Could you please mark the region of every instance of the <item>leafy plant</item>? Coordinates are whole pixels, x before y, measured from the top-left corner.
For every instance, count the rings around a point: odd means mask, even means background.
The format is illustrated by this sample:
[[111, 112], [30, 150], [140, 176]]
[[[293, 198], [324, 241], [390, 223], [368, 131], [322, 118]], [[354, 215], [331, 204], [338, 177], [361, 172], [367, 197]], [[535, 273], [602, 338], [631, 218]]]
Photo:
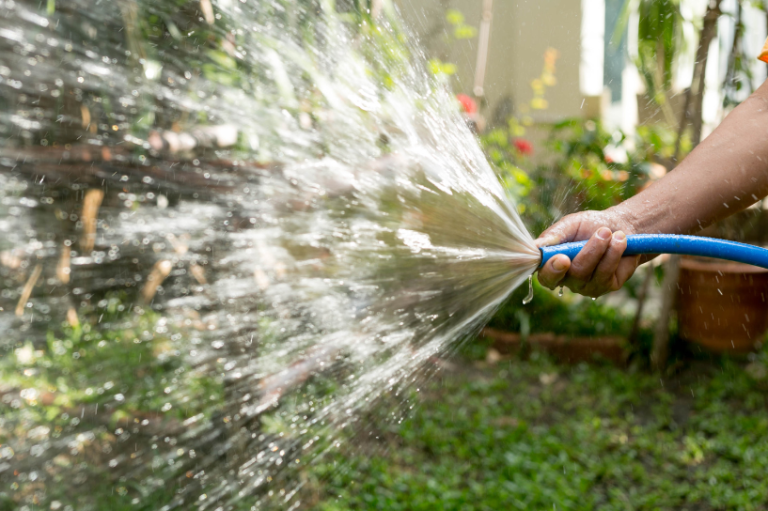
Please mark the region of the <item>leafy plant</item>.
[[[493, 163], [506, 190], [516, 201], [521, 216], [532, 233], [539, 233], [563, 215], [585, 209], [606, 209], [633, 195], [650, 181], [663, 175], [665, 169], [659, 162], [673, 157], [676, 135], [665, 127], [641, 127], [632, 141], [633, 151], [624, 149], [631, 144], [621, 131], [608, 132], [599, 122], [579, 119], [568, 119], [553, 125], [545, 144], [549, 158], [538, 164], [533, 164], [527, 154], [520, 150], [516, 120], [511, 121], [505, 129], [498, 128], [481, 137], [488, 158]], [[505, 302], [491, 321], [491, 326], [512, 331], [529, 332], [533, 331], [561, 333], [580, 336], [595, 335], [628, 335], [633, 317], [610, 306], [571, 295], [560, 299], [537, 285], [536, 300], [529, 306], [522, 306], [522, 300], [527, 290], [520, 289]], [[633, 280], [626, 288], [631, 296], [637, 291]], [[690, 145], [686, 137], [682, 147], [686, 151]]]
[[[640, 0], [638, 7], [638, 56], [636, 60], [637, 67], [646, 85], [649, 95], [661, 108], [669, 125], [674, 126], [677, 122], [668, 97], [672, 82], [675, 61], [684, 47], [683, 28], [685, 20], [681, 13], [679, 0]], [[617, 28], [623, 29], [626, 25], [620, 23]], [[629, 2], [625, 8], [629, 9]]]
[[322, 497], [313, 506], [326, 511], [349, 509], [399, 510], [586, 509], [608, 510], [632, 508], [642, 510], [704, 509], [758, 510], [768, 497], [768, 486], [763, 475], [768, 466], [768, 422], [765, 418], [765, 391], [741, 366], [726, 359], [688, 371], [670, 381], [650, 374], [632, 373], [609, 366], [560, 366], [535, 352], [527, 362], [516, 360], [481, 369], [456, 360], [455, 367], [410, 395], [415, 414], [398, 424], [384, 419], [398, 405], [383, 403], [364, 434], [341, 442], [343, 452], [316, 467], [324, 482], [314, 490]]
[[535, 233], [540, 232], [558, 218], [566, 214], [584, 209], [605, 209], [635, 194], [648, 180], [651, 173], [651, 164], [661, 156], [671, 154], [675, 138], [664, 128], [644, 128], [638, 131], [633, 151], [626, 151], [626, 136], [620, 131], [608, 132], [600, 122], [573, 118], [551, 125], [549, 136], [545, 142], [548, 158], [537, 164], [532, 163], [526, 151], [521, 149], [521, 138], [515, 136], [520, 127], [516, 120], [511, 120], [506, 128], [497, 128], [480, 138], [490, 161], [494, 164], [506, 189], [519, 205], [518, 210], [531, 231]]
[[466, 24], [464, 16], [458, 9], [448, 9], [446, 12], [446, 20], [453, 28], [453, 37], [456, 39], [468, 39], [473, 38], [477, 35], [477, 31], [475, 27]]
[[[181, 336], [157, 313], [137, 307], [126, 307], [121, 297], [113, 295], [79, 311], [80, 320], [49, 331], [45, 346], [26, 342], [12, 347], [0, 357], [0, 445], [15, 454], [14, 467], [17, 472], [34, 474], [42, 467], [40, 458], [53, 460], [45, 464], [48, 483], [43, 494], [34, 479], [15, 479], [12, 484], [14, 504], [20, 499], [44, 502], [72, 501], [87, 480], [96, 500], [111, 508], [122, 500], [128, 502], [142, 492], [148, 494], [150, 488], [128, 490], [120, 471], [128, 459], [138, 456], [159, 471], [165, 467], [171, 472], [175, 459], [191, 451], [176, 444], [175, 436], [183, 423], [211, 421], [215, 409], [211, 404], [224, 402], [224, 386], [216, 374], [189, 364], [189, 354], [180, 352]], [[166, 441], [161, 444], [151, 435], [161, 423], [166, 426]], [[0, 494], [1, 509], [7, 495]], [[134, 441], [125, 443], [130, 436]]]
[[522, 300], [528, 292], [528, 288], [522, 288], [513, 293], [489, 322], [489, 326], [507, 331], [520, 332], [524, 335], [537, 332], [548, 332], [573, 336], [627, 336], [632, 325], [632, 316], [603, 301], [594, 301], [569, 292], [561, 296], [544, 288], [534, 278], [534, 301], [527, 306], [522, 306]]

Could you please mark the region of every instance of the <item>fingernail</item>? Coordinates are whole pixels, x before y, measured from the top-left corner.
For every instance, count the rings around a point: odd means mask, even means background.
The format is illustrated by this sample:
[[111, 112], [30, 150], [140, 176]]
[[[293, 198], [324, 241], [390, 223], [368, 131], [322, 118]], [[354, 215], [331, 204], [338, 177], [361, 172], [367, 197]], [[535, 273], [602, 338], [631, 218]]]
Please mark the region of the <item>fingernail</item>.
[[606, 227], [601, 227], [597, 232], [597, 237], [602, 240], [606, 240], [610, 239], [611, 235], [611, 230]]
[[562, 272], [565, 271], [568, 265], [565, 259], [566, 258], [558, 257], [553, 261], [553, 269], [558, 272]]
[[618, 242], [622, 242], [626, 239], [626, 235], [621, 231], [616, 231], [613, 235], [613, 239]]

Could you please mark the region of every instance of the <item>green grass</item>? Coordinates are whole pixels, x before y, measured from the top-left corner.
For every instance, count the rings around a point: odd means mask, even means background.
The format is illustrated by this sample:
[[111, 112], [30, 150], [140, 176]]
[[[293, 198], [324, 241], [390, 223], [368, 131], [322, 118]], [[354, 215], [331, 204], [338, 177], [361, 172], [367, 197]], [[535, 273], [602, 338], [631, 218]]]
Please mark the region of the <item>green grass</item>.
[[[745, 368], [745, 363], [724, 359], [677, 361], [678, 375], [662, 380], [654, 373], [597, 365], [562, 366], [535, 352], [527, 359], [514, 358], [489, 367], [484, 362], [487, 345], [474, 340], [464, 345], [459, 358], [405, 396], [386, 395], [350, 424], [358, 433], [317, 430], [318, 439], [305, 464], [284, 470], [274, 488], [301, 483], [301, 509], [336, 511], [351, 509], [380, 510], [615, 509], [662, 510], [768, 509], [768, 412], [768, 350]], [[121, 444], [107, 434], [119, 420], [158, 410], [168, 401], [174, 405], [166, 414], [210, 409], [209, 400], [223, 401], [222, 387], [213, 379], [186, 369], [174, 354], [173, 331], [160, 332], [157, 315], [148, 312], [128, 317], [118, 313], [119, 301], [111, 301], [102, 317], [122, 327], [100, 331], [88, 323], [50, 335], [45, 346], [20, 345], [0, 359], [0, 388], [38, 388], [56, 396], [51, 404], [33, 398], [22, 408], [4, 402], [0, 408], [0, 447], [13, 438], [22, 439], [37, 425], [49, 425], [53, 439], [82, 429], [100, 432], [97, 441], [118, 451]], [[103, 471], [104, 459], [96, 458], [91, 466], [64, 456], [57, 457], [60, 465], [51, 466], [45, 489], [48, 497], [80, 495], [100, 509], [158, 509], [173, 499], [178, 488], [171, 483], [132, 504], [137, 494], [127, 480], [115, 482]], [[603, 304], [590, 302], [574, 304], [603, 319], [607, 332], [619, 331], [624, 323], [622, 316], [602, 314]], [[294, 415], [288, 407], [261, 419], [264, 433], [278, 434], [292, 431], [280, 418]], [[318, 399], [331, 394], [335, 380], [316, 377], [302, 391]], [[124, 401], [110, 409], [106, 423], [96, 422], [95, 404], [109, 405], [118, 391], [125, 394]], [[18, 509], [19, 500], [10, 496], [19, 486], [0, 488], [0, 509]], [[87, 493], [71, 483], [77, 470], [91, 477]], [[83, 406], [95, 408], [78, 426], [69, 414]], [[236, 503], [235, 511], [251, 509], [257, 499], [251, 495]], [[282, 509], [285, 503], [279, 498], [259, 509]], [[175, 383], [180, 391], [167, 394], [162, 390]], [[28, 509], [48, 509], [43, 504]], [[550, 307], [563, 307], [559, 300]]]
[[385, 419], [397, 405], [381, 406], [358, 437], [344, 444], [334, 461], [318, 468], [320, 499], [312, 506], [325, 511], [349, 509], [394, 510], [609, 509], [691, 509], [765, 509], [768, 501], [768, 417], [766, 410], [766, 387], [751, 378], [739, 364], [727, 361], [697, 362], [663, 384], [657, 375], [631, 372], [607, 366], [560, 366], [541, 356], [527, 361], [514, 360], [485, 368], [464, 360], [456, 368], [443, 371], [412, 397], [413, 414], [399, 424]]

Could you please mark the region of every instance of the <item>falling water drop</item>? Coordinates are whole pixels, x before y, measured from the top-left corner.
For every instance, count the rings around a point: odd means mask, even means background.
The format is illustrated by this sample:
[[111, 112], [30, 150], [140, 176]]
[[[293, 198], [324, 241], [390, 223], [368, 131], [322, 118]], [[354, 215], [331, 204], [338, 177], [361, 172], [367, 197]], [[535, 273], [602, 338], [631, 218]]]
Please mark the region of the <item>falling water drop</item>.
[[562, 297], [564, 292], [564, 288], [562, 285], [559, 290], [558, 295], [560, 297]]
[[529, 289], [527, 296], [523, 299], [523, 304], [526, 305], [532, 302], [534, 295], [532, 280], [534, 275], [530, 275], [528, 279]]

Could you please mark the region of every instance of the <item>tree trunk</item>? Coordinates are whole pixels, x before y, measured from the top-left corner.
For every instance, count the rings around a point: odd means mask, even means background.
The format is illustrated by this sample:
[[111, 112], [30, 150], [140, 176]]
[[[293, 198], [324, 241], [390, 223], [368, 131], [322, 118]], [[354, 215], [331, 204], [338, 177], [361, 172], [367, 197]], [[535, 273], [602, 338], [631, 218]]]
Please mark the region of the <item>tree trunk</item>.
[[660, 315], [654, 335], [654, 340], [650, 358], [652, 367], [657, 370], [662, 370], [665, 368], [669, 352], [669, 340], [670, 336], [669, 323], [677, 294], [678, 282], [680, 266], [680, 255], [672, 255], [665, 266], [665, 273], [662, 288], [662, 301]]
[[636, 312], [628, 339], [629, 344], [636, 352], [639, 344], [639, 340], [640, 324], [651, 281], [653, 280], [654, 270], [652, 265], [648, 265], [645, 269], [645, 273], [641, 287], [637, 299], [638, 303]]
[[[692, 148], [700, 144], [703, 125], [702, 111], [705, 86], [706, 70], [710, 45], [717, 33], [717, 22], [721, 13], [720, 6], [721, 0], [710, 0], [703, 22], [698, 44], [691, 86], [687, 93], [675, 149], [675, 162], [679, 156], [680, 140], [685, 130], [688, 119], [692, 119]], [[680, 256], [672, 255], [665, 266], [665, 275], [662, 287], [662, 302], [659, 320], [656, 327], [651, 355], [651, 365], [658, 370], [663, 370], [666, 365], [669, 349], [669, 323], [677, 292], [677, 282], [679, 274]], [[692, 107], [689, 118], [689, 106]]]
[[703, 100], [705, 89], [706, 70], [709, 50], [711, 43], [717, 34], [717, 22], [721, 14], [720, 6], [721, 0], [711, 0], [707, 8], [703, 23], [696, 54], [696, 62], [694, 68], [693, 80], [691, 86], [693, 90], [693, 106], [692, 119], [693, 123], [692, 146], [695, 147], [701, 140], [703, 124]]
[[690, 117], [690, 106], [692, 93], [692, 89], [690, 86], [685, 93], [685, 99], [680, 122], [678, 128], [675, 144], [674, 153], [672, 160], [676, 166], [678, 162], [681, 149], [681, 142]]

